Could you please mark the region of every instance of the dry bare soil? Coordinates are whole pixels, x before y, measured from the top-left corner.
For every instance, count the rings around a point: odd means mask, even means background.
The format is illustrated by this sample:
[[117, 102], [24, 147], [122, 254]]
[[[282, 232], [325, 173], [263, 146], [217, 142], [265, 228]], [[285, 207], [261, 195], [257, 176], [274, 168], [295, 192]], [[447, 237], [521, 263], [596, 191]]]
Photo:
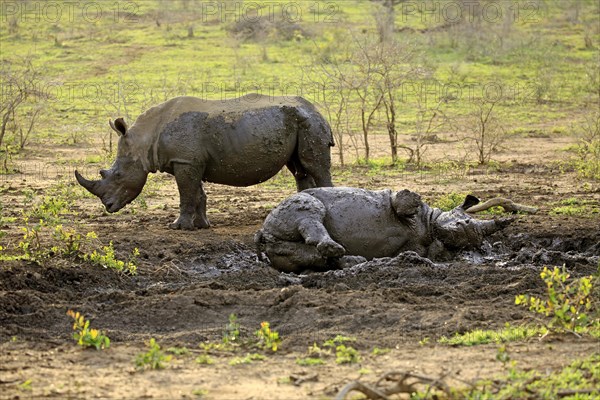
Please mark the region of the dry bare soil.
[[[526, 293], [542, 294], [545, 286], [538, 276], [544, 265], [566, 265], [575, 277], [596, 272], [600, 250], [600, 215], [568, 216], [549, 213], [563, 198], [574, 198], [598, 204], [600, 196], [599, 182], [581, 182], [572, 171], [561, 172], [550, 160], [560, 158], [565, 143], [547, 138], [513, 140], [514, 154], [528, 148], [539, 149], [524, 163], [508, 163], [496, 170], [480, 169], [432, 174], [420, 172], [392, 172], [370, 173], [364, 168], [334, 170], [334, 183], [375, 189], [408, 187], [431, 201], [449, 192], [470, 192], [484, 199], [501, 196], [540, 207], [537, 215], [524, 215], [503, 232], [496, 234], [483, 251], [464, 254], [451, 262], [429, 266], [401, 258], [371, 263], [351, 270], [299, 275], [283, 274], [256, 260], [252, 237], [271, 207], [294, 191], [284, 178], [251, 188], [234, 188], [208, 184], [209, 215], [213, 228], [194, 232], [171, 231], [166, 226], [176, 217], [178, 197], [173, 179], [164, 175], [156, 194], [147, 198], [147, 210], [135, 205], [117, 214], [105, 214], [97, 198], [82, 198], [73, 205], [74, 212], [65, 223], [84, 231], [95, 231], [104, 242], [113, 241], [118, 254], [127, 254], [137, 247], [140, 251], [138, 275], [131, 277], [104, 268], [87, 266], [82, 262], [50, 262], [45, 267], [26, 262], [8, 263], [0, 268], [0, 398], [154, 398], [283, 399], [332, 398], [345, 384], [355, 379], [373, 383], [386, 371], [414, 371], [433, 376], [446, 375], [446, 382], [456, 385], [502, 372], [502, 364], [495, 360], [497, 345], [456, 348], [435, 344], [438, 337], [480, 328], [498, 329], [507, 322], [516, 325], [532, 321], [528, 311], [513, 304], [515, 295]], [[229, 314], [237, 313], [244, 335], [250, 338], [262, 321], [268, 321], [283, 339], [279, 350], [262, 361], [235, 366], [228, 364], [232, 359], [257, 350], [243, 349], [237, 353], [212, 351], [213, 365], [198, 365], [193, 359], [202, 352], [198, 344], [208, 341], [220, 342]], [[600, 350], [598, 342], [564, 335], [540, 341], [536, 339], [509, 344], [510, 356], [522, 367], [550, 371], [565, 365], [571, 360]], [[24, 191], [32, 189], [39, 195], [58, 179], [53, 175], [40, 180], [33, 166], [51, 162], [57, 154], [85, 153], [85, 149], [63, 148], [50, 156], [41, 149], [31, 152], [21, 165], [21, 174], [2, 177], [4, 214], [19, 217]], [[332, 357], [324, 365], [309, 367], [295, 364], [312, 343], [320, 344], [338, 334], [354, 337], [362, 358], [358, 364], [338, 365]], [[113, 340], [108, 351], [82, 350], [72, 341], [68, 308], [80, 311]], [[192, 354], [175, 357], [165, 370], [136, 372], [133, 360], [152, 336], [164, 347], [187, 347]], [[7, 224], [4, 244], [18, 243], [21, 233], [17, 224]], [[74, 184], [68, 167], [56, 169], [69, 184]], [[384, 355], [372, 355], [373, 347], [392, 349]]]

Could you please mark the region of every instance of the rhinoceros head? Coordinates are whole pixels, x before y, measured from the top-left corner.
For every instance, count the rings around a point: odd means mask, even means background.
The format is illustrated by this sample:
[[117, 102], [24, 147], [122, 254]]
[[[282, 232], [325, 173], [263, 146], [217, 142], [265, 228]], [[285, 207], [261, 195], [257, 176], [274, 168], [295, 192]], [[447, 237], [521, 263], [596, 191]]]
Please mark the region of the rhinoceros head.
[[480, 246], [486, 237], [504, 228], [514, 220], [510, 218], [505, 218], [494, 220], [480, 220], [472, 217], [465, 211], [469, 208], [479, 203], [479, 199], [469, 194], [462, 205], [448, 212], [440, 212], [434, 222], [433, 231], [434, 237], [438, 239], [448, 248], [457, 249]]
[[93, 194], [99, 197], [109, 213], [115, 212], [121, 209], [135, 199], [140, 193], [145, 185], [148, 173], [144, 168], [142, 162], [134, 154], [131, 150], [132, 145], [127, 125], [122, 118], [118, 118], [114, 122], [110, 121], [110, 126], [120, 135], [116, 159], [110, 169], [100, 171], [101, 179], [93, 181], [85, 178], [75, 170], [75, 175], [79, 184]]

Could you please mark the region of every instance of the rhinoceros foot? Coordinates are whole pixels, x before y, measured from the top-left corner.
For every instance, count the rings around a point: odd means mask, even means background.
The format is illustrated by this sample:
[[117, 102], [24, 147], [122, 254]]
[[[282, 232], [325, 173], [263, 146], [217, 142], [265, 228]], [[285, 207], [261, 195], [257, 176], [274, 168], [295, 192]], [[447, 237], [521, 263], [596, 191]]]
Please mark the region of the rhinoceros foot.
[[366, 262], [368, 260], [364, 257], [360, 256], [342, 256], [344, 257], [337, 258], [332, 260], [332, 263], [336, 269], [343, 269]]
[[180, 230], [192, 230], [196, 229], [196, 227], [192, 218], [180, 216], [180, 217], [176, 219], [173, 223], [169, 224], [169, 228], [171, 229]]
[[346, 252], [343, 246], [332, 240], [324, 240], [319, 242], [316, 247], [318, 252], [323, 256], [328, 257], [338, 257], [343, 256]]

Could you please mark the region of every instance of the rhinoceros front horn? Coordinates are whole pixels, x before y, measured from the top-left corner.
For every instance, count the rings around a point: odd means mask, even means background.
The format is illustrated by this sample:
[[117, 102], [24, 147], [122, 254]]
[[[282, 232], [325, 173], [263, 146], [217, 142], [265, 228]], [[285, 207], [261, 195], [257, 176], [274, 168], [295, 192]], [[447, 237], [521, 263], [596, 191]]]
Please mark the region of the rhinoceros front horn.
[[99, 186], [100, 181], [92, 181], [85, 178], [76, 170], [75, 171], [75, 176], [79, 184], [84, 187], [88, 191], [96, 196], [101, 197], [102, 195], [101, 191], [100, 190], [100, 184]]

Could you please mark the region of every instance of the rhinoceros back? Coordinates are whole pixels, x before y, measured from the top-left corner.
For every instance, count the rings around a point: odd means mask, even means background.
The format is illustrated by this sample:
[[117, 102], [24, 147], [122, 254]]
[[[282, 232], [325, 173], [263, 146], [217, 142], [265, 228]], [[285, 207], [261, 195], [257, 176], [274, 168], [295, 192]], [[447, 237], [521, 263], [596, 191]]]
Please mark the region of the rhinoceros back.
[[[281, 167], [287, 163], [297, 146], [299, 125], [303, 119], [299, 111], [300, 106], [311, 114], [314, 109], [311, 105], [302, 99], [249, 95], [241, 98], [224, 101], [212, 101], [191, 97], [179, 97], [157, 106], [153, 113], [148, 112], [147, 119], [156, 123], [160, 131], [157, 140], [158, 168], [163, 171], [170, 172], [173, 163], [200, 164], [204, 171], [204, 180], [212, 182], [238, 186], [246, 186], [262, 182], [277, 173]], [[159, 122], [155, 114], [162, 114]]]

